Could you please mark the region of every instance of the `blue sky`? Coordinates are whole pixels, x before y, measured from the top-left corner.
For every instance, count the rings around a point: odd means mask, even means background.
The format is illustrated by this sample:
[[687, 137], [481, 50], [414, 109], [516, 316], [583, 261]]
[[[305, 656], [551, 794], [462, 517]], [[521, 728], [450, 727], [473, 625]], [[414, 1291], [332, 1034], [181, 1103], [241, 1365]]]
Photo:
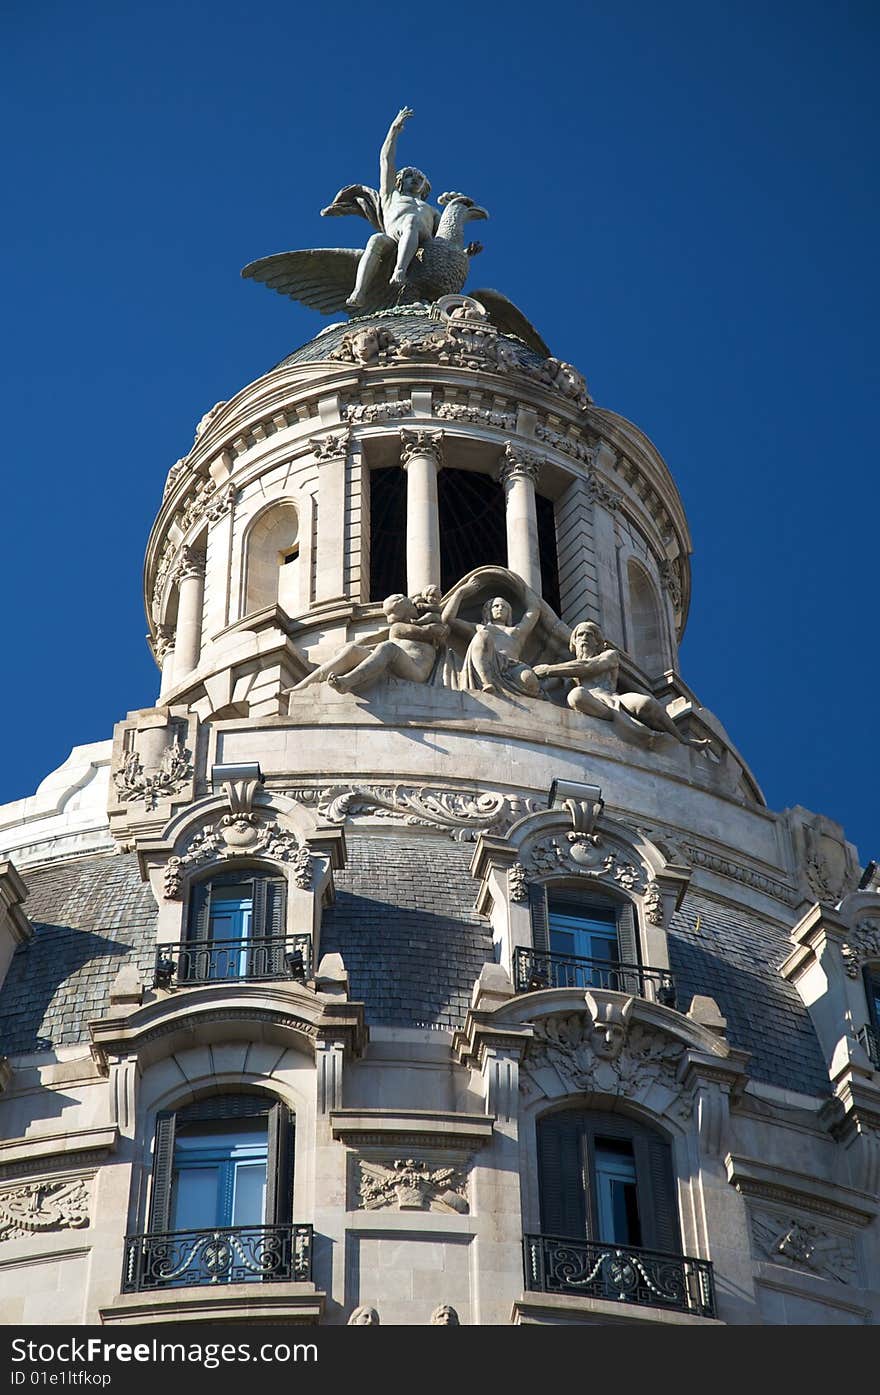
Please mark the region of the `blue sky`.
[[879, 8], [874, 3], [560, 0], [553, 6], [323, 5], [164, 4], [0, 0], [0, 110], [6, 135], [2, 362], [4, 519], [0, 582], [5, 600], [0, 801], [25, 796], [77, 743], [105, 738], [127, 710], [151, 704], [157, 689], [141, 601], [142, 554], [169, 465], [188, 450], [198, 418], [311, 336], [325, 320], [238, 277], [244, 263], [284, 248], [358, 244], [361, 227], [317, 217], [343, 183], [374, 180], [378, 145], [399, 105], [415, 107], [400, 153], [429, 172], [435, 189], [463, 189], [490, 209], [475, 283], [500, 288], [529, 314], [557, 354], [582, 368], [597, 402], [634, 419], [658, 445], [677, 479], [694, 533], [693, 604], [681, 660], [684, 678], [725, 723], [775, 808], [800, 803], [842, 821], [864, 858], [880, 853], [873, 798], [877, 785], [877, 503], [876, 488]]

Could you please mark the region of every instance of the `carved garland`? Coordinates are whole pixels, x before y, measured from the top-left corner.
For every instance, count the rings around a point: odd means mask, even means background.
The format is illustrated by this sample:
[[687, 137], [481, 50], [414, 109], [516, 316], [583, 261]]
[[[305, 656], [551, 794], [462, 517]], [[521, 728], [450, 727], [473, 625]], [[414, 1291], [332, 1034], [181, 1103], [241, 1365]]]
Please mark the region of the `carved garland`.
[[160, 799], [168, 797], [180, 791], [193, 774], [191, 752], [186, 748], [178, 734], [163, 753], [160, 770], [146, 775], [136, 750], [129, 751], [124, 760], [122, 768], [113, 774], [120, 802], [132, 802], [143, 799], [146, 811], [155, 809]]
[[292, 864], [294, 883], [303, 890], [310, 890], [313, 870], [312, 858], [307, 845], [300, 843], [294, 834], [283, 828], [275, 821], [262, 825], [256, 814], [238, 813], [223, 816], [214, 827], [195, 833], [184, 854], [170, 858], [164, 869], [164, 894], [166, 899], [179, 899], [184, 873], [188, 868], [207, 861], [257, 855]]

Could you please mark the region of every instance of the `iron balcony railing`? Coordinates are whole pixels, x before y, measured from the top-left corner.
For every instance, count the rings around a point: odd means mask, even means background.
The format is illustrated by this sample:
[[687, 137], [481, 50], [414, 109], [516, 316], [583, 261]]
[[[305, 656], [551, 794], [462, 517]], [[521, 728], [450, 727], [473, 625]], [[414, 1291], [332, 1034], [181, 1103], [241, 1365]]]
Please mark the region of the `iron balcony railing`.
[[880, 1070], [880, 1031], [866, 1024], [858, 1033], [858, 1038], [868, 1055], [875, 1069]]
[[305, 933], [292, 936], [200, 941], [184, 941], [178, 944], [159, 946], [156, 957], [154, 987], [167, 987], [235, 980], [250, 980], [290, 978], [305, 982], [311, 971], [311, 937]]
[[676, 1000], [674, 978], [668, 970], [621, 962], [598, 960], [563, 953], [538, 951], [527, 947], [518, 947], [514, 953], [514, 980], [517, 993], [550, 988], [595, 988], [624, 992], [644, 998], [651, 998], [665, 1006], [674, 1007]]
[[228, 1227], [126, 1236], [122, 1292], [139, 1292], [174, 1287], [213, 1285], [246, 1282], [311, 1281], [312, 1259], [312, 1226], [300, 1224]]
[[527, 1234], [524, 1239], [526, 1289], [542, 1292], [584, 1296], [647, 1306], [669, 1308], [707, 1318], [714, 1318], [716, 1313], [712, 1262], [637, 1248], [572, 1239]]

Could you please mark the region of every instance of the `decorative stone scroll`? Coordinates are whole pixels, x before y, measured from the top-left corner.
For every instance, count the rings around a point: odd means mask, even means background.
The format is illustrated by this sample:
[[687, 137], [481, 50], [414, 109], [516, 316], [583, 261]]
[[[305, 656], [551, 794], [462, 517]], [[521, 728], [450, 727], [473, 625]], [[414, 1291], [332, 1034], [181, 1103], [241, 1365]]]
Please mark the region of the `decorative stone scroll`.
[[402, 1211], [435, 1211], [443, 1213], [468, 1214], [466, 1167], [460, 1166], [441, 1166], [409, 1157], [384, 1163], [357, 1159], [358, 1208], [370, 1210], [392, 1208]]
[[829, 1232], [813, 1222], [768, 1210], [754, 1210], [751, 1215], [751, 1228], [754, 1247], [757, 1255], [770, 1261], [846, 1284], [857, 1282], [857, 1267], [853, 1242], [846, 1237]]
[[561, 1094], [594, 1093], [627, 1098], [682, 1123], [691, 1116], [691, 1100], [684, 1096], [678, 1070], [686, 1049], [684, 1044], [631, 1018], [633, 997], [621, 1005], [599, 1001], [590, 992], [586, 996], [586, 1012], [558, 1014], [534, 1020], [532, 1039], [526, 1043], [520, 1071], [520, 1087], [525, 1095], [543, 1094], [551, 1098]]
[[291, 863], [295, 885], [304, 890], [311, 889], [313, 862], [308, 846], [300, 843], [295, 834], [285, 829], [275, 821], [263, 823], [254, 812], [224, 815], [214, 827], [195, 833], [184, 854], [169, 858], [164, 870], [164, 894], [167, 900], [180, 897], [184, 874], [189, 868], [208, 861], [218, 861], [234, 857], [259, 855], [271, 860]]
[[31, 1182], [0, 1192], [0, 1241], [51, 1231], [86, 1228], [89, 1223], [90, 1192], [85, 1180], [78, 1178], [73, 1180]]
[[537, 799], [491, 791], [476, 792], [457, 789], [399, 784], [383, 785], [364, 784], [349, 786], [304, 786], [287, 789], [285, 793], [302, 804], [316, 808], [323, 819], [333, 823], [344, 823], [348, 818], [363, 815], [379, 818], [399, 819], [406, 825], [436, 828], [446, 831], [455, 841], [471, 841], [481, 832], [503, 833], [520, 818], [542, 806]]

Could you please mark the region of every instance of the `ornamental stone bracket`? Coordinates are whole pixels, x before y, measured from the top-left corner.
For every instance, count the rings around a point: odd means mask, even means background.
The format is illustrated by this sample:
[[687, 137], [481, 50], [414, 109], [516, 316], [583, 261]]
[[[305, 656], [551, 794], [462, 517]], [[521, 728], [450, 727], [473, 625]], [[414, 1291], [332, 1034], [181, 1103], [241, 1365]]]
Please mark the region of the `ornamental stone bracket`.
[[[679, 1130], [696, 1133], [702, 1152], [719, 1158], [728, 1133], [730, 1103], [739, 1098], [746, 1082], [747, 1054], [732, 1049], [716, 1032], [666, 1007], [620, 993], [595, 990], [550, 990], [506, 999], [498, 966], [492, 966], [494, 973], [480, 975], [465, 1025], [454, 1037], [453, 1050], [460, 1063], [482, 1071], [488, 1100], [491, 1091], [502, 1092], [512, 1063], [517, 1068], [520, 1111], [575, 1097], [607, 1102], [621, 1100]], [[499, 1079], [498, 1062], [506, 1064]]]
[[198, 718], [185, 707], [155, 707], [132, 712], [114, 728], [108, 813], [111, 833], [126, 850], [141, 837], [155, 836], [168, 821], [176, 807], [188, 805], [195, 796], [196, 759], [199, 725]]
[[871, 891], [859, 891], [844, 897], [836, 909], [816, 902], [790, 932], [794, 947], [780, 967], [780, 975], [796, 987], [809, 1012], [830, 1071], [843, 1024], [853, 1036], [869, 1022], [870, 1014], [863, 975], [865, 966], [880, 962], [880, 895]]

